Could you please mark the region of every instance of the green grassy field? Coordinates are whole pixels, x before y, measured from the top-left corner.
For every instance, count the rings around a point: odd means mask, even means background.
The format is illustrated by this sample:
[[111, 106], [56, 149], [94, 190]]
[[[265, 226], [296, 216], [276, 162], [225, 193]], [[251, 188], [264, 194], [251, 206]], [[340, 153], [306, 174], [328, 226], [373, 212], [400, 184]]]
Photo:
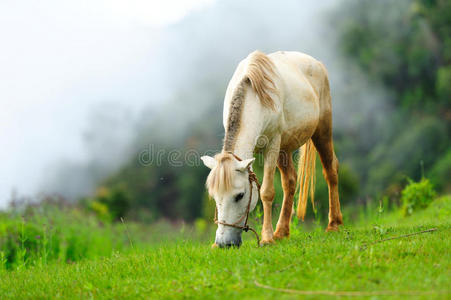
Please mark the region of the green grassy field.
[[[450, 240], [451, 226], [451, 197], [443, 197], [434, 201], [430, 207], [405, 218], [397, 211], [358, 224], [345, 226], [337, 233], [325, 233], [321, 226], [305, 232], [301, 226], [293, 226], [291, 238], [271, 246], [257, 248], [252, 235], [248, 234], [241, 249], [210, 249], [210, 242], [193, 241], [189, 239], [158, 243], [151, 246], [117, 252], [107, 257], [83, 260], [71, 264], [55, 262], [12, 271], [6, 270], [0, 271], [0, 294], [2, 299], [11, 298], [19, 299], [32, 298], [173, 298], [295, 298], [302, 297], [313, 299], [335, 296], [353, 296], [379, 298], [400, 298], [445, 299], [451, 297], [451, 244]], [[425, 230], [436, 227], [434, 232], [390, 240], [363, 247], [363, 245], [379, 240]]]

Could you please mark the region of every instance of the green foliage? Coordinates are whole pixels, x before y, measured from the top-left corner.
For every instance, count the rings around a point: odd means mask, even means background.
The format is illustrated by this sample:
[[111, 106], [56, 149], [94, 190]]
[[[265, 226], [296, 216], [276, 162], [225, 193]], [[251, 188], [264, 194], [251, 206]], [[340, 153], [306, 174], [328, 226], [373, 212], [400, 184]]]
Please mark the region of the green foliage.
[[443, 65], [449, 66], [451, 54], [449, 32], [450, 25], [445, 19], [451, 16], [451, 7], [447, 1], [414, 1], [408, 0], [392, 1], [384, 0], [378, 1], [364, 0], [362, 1], [349, 1], [349, 5], [345, 5], [346, 9], [343, 13], [341, 25], [342, 39], [341, 44], [344, 52], [354, 58], [361, 67], [373, 78], [382, 80], [386, 85], [394, 89], [398, 93], [397, 103], [408, 109], [424, 107], [428, 101], [434, 102], [438, 100], [435, 87]]
[[[385, 194], [393, 198], [399, 197], [405, 176], [417, 179], [421, 178], [420, 162], [423, 161], [426, 172], [433, 174], [430, 178], [440, 191], [446, 191], [451, 163], [447, 157], [447, 152], [451, 145], [449, 120], [451, 92], [450, 87], [451, 71], [451, 5], [449, 1], [409, 0], [392, 1], [350, 0], [337, 12], [335, 24], [341, 33], [339, 41], [342, 50], [352, 63], [356, 63], [374, 82], [382, 82], [394, 95], [392, 112], [387, 112], [387, 122], [377, 128], [375, 132], [385, 132], [373, 145], [365, 150], [340, 135], [336, 144], [341, 145], [347, 142], [347, 154], [355, 169], [359, 171], [359, 176], [362, 183], [361, 196], [375, 198]], [[362, 156], [362, 160], [356, 159], [357, 156]]]
[[437, 160], [431, 169], [428, 176], [431, 180], [436, 185], [438, 189], [447, 192], [451, 192], [451, 149], [447, 149], [449, 150]]
[[[203, 197], [205, 190], [204, 185], [205, 179], [209, 170], [199, 163], [187, 166], [186, 161], [182, 161], [185, 154], [177, 152], [178, 156], [171, 157], [170, 151], [161, 146], [157, 149], [153, 149], [149, 155], [152, 156], [153, 161], [144, 164], [138, 161], [134, 161], [127, 165], [121, 170], [106, 180], [103, 185], [107, 189], [114, 189], [119, 186], [121, 192], [125, 193], [128, 206], [126, 216], [131, 219], [143, 222], [153, 222], [161, 218], [166, 218], [174, 220], [181, 219], [193, 221], [197, 218], [202, 216]], [[170, 164], [171, 159], [176, 159]]]
[[[104, 186], [98, 188], [94, 200], [93, 209], [101, 216], [106, 218], [109, 214], [113, 220], [117, 221], [124, 217], [127, 213], [130, 207], [130, 198], [125, 188], [118, 186], [112, 188], [102, 187]], [[104, 204], [107, 208], [107, 210], [100, 205], [99, 204]], [[96, 201], [98, 204], [95, 204]]]
[[50, 261], [74, 262], [86, 258], [92, 258], [111, 254], [113, 250], [122, 250], [126, 244], [125, 236], [121, 227], [103, 223], [93, 215], [87, 214], [77, 208], [65, 209], [49, 206], [44, 209], [28, 207], [27, 212], [22, 218], [17, 212], [0, 214], [0, 268], [17, 269], [32, 265], [46, 264]]
[[414, 211], [427, 208], [431, 202], [435, 199], [436, 193], [431, 183], [428, 179], [424, 178], [419, 182], [415, 182], [408, 178], [409, 183], [402, 192], [402, 196], [403, 208], [404, 215], [411, 215]]
[[451, 100], [451, 66], [443, 66], [438, 69], [437, 76], [437, 83], [436, 85], [438, 97], [444, 102], [448, 103], [449, 104]]
[[390, 143], [387, 141], [376, 146], [368, 157], [369, 168], [368, 177], [368, 185], [367, 190], [370, 194], [375, 195], [379, 192], [385, 190], [386, 193], [393, 192], [395, 193], [400, 191], [404, 181], [405, 175], [419, 179], [422, 171], [419, 164], [423, 161], [426, 171], [430, 169], [447, 148], [448, 142], [445, 138], [447, 134], [446, 124], [435, 118], [431, 117], [427, 117], [420, 120], [413, 120], [403, 124], [399, 124], [401, 131], [398, 136]]
[[105, 222], [108, 222], [112, 220], [112, 218], [109, 212], [108, 207], [107, 205], [96, 200], [87, 200], [89, 201], [87, 204], [88, 209], [95, 213], [97, 217], [101, 220]]

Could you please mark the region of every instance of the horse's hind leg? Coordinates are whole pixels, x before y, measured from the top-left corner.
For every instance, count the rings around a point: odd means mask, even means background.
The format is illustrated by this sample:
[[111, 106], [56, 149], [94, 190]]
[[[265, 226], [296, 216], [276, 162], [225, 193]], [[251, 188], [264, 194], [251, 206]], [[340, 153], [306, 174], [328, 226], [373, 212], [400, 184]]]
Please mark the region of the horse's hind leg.
[[343, 224], [340, 206], [338, 188], [338, 169], [339, 165], [334, 150], [332, 136], [331, 117], [321, 122], [317, 130], [313, 136], [312, 139], [317, 150], [320, 156], [323, 167], [323, 173], [328, 185], [329, 191], [329, 223], [326, 231], [338, 231], [338, 226]]
[[285, 151], [281, 151], [279, 155], [278, 162], [278, 167], [280, 171], [283, 190], [284, 192], [283, 202], [279, 218], [274, 235], [274, 239], [281, 239], [285, 237], [289, 237], [290, 228], [290, 224], [293, 206], [293, 200], [295, 192], [296, 186], [296, 173], [293, 162], [291, 154]]
[[[335, 154], [332, 137], [332, 112], [330, 90], [328, 78], [326, 74], [324, 83], [319, 100], [320, 108], [320, 116], [317, 129], [312, 137], [313, 142], [320, 156], [323, 167], [323, 174], [328, 184], [329, 192], [329, 223], [326, 231], [337, 231], [339, 225], [343, 224], [340, 206], [338, 188], [338, 161]], [[325, 75], [327, 72], [323, 65]]]

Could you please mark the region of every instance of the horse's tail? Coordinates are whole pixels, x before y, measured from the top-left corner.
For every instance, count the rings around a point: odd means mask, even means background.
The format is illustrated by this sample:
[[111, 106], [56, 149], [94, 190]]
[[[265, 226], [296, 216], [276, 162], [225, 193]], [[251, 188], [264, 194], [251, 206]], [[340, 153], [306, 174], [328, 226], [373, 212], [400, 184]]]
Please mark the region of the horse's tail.
[[304, 219], [306, 211], [308, 195], [310, 188], [310, 196], [313, 207], [315, 209], [314, 201], [315, 185], [316, 181], [315, 176], [316, 152], [316, 149], [311, 138], [300, 148], [301, 155], [298, 164], [298, 173], [297, 182], [299, 185], [299, 197], [297, 209], [297, 217]]

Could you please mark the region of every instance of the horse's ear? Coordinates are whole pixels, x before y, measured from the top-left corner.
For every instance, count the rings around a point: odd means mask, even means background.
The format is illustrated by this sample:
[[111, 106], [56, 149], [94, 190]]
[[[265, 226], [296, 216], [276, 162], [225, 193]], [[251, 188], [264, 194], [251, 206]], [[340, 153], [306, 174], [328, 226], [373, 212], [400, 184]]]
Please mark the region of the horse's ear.
[[207, 156], [202, 156], [201, 158], [205, 166], [209, 167], [208, 168], [212, 169], [216, 166], [217, 162], [213, 157]]
[[237, 170], [241, 171], [245, 171], [249, 167], [251, 166], [255, 159], [256, 158], [250, 158], [252, 159], [248, 159], [241, 161], [238, 162], [238, 166]]

